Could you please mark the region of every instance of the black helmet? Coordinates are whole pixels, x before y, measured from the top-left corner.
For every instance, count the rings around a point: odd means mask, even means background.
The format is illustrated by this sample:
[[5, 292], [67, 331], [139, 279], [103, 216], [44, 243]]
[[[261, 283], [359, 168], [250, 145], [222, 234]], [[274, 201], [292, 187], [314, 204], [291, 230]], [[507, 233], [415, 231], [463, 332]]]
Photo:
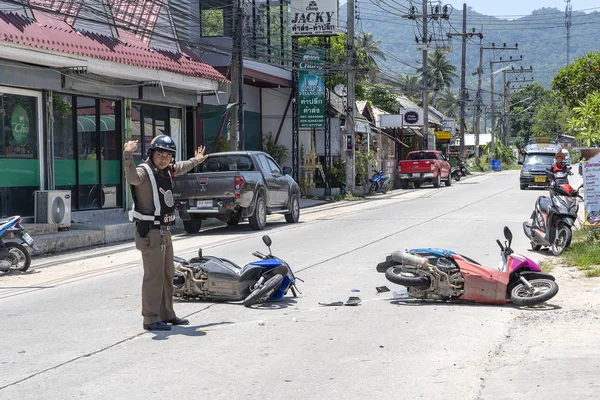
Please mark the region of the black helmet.
[[148, 149], [148, 155], [150, 156], [152, 152], [157, 150], [170, 152], [174, 154], [176, 153], [176, 147], [175, 143], [172, 138], [166, 135], [160, 135], [153, 138]]

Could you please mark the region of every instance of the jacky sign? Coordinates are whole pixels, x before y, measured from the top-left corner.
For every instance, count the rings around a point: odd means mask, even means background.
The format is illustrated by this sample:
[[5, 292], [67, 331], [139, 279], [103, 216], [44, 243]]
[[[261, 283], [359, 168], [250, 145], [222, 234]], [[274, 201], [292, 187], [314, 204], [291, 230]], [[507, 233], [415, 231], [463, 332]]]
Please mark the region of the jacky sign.
[[299, 128], [320, 128], [324, 127], [325, 104], [325, 87], [323, 73], [322, 74], [323, 53], [323, 49], [309, 49], [307, 50], [300, 50], [300, 68], [298, 76]]
[[292, 17], [291, 18], [291, 32], [292, 36], [328, 36], [337, 34], [338, 16], [338, 0], [291, 0]]

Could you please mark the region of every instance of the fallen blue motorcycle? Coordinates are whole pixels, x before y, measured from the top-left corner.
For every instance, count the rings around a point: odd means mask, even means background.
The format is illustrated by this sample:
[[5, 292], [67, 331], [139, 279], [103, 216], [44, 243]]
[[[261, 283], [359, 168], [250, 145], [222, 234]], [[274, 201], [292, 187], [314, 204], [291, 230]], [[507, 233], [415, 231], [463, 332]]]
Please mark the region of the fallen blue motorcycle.
[[203, 299], [217, 301], [241, 301], [247, 307], [257, 303], [280, 300], [290, 291], [297, 298], [296, 279], [289, 265], [283, 260], [273, 255], [270, 249], [272, 242], [268, 234], [261, 237], [269, 250], [268, 256], [257, 251], [251, 254], [260, 259], [249, 263], [242, 268], [229, 260], [212, 256], [204, 256], [199, 248], [198, 256], [189, 260], [179, 257], [174, 257], [175, 271], [173, 282], [174, 290], [174, 296], [184, 299]]
[[373, 176], [369, 179], [370, 185], [368, 194], [373, 195], [376, 193], [380, 192], [384, 194], [389, 190], [390, 174], [383, 174], [383, 170], [374, 170]]

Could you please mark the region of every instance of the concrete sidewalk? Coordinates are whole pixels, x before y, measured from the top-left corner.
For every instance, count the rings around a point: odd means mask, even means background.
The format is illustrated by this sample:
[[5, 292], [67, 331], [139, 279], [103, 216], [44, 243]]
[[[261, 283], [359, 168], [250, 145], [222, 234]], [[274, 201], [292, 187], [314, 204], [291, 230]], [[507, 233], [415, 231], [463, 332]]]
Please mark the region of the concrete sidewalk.
[[[32, 236], [39, 250], [33, 251], [31, 255], [49, 254], [88, 247], [129, 241], [133, 241], [134, 231], [134, 225], [128, 221], [127, 212], [123, 210], [113, 210], [105, 216], [96, 217], [91, 221], [86, 221], [86, 217], [76, 217], [79, 221], [72, 223], [69, 230], [59, 231], [55, 224], [23, 224], [28, 233]], [[300, 209], [335, 203], [331, 200], [300, 198]], [[222, 222], [213, 218], [203, 220], [202, 227], [205, 228], [226, 225]], [[173, 233], [180, 233], [184, 232], [183, 224], [180, 218], [177, 218], [176, 223], [172, 230]]]

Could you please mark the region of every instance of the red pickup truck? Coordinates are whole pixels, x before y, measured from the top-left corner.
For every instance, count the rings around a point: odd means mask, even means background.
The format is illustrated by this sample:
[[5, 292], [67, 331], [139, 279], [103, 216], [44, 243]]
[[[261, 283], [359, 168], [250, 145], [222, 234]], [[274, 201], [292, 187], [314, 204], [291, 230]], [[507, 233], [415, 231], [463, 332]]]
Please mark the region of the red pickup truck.
[[400, 187], [404, 189], [408, 188], [410, 182], [412, 182], [415, 188], [419, 188], [423, 182], [432, 182], [435, 188], [440, 187], [442, 179], [446, 186], [451, 186], [452, 181], [451, 176], [451, 167], [447, 158], [441, 152], [434, 150], [423, 150], [421, 151], [414, 151], [407, 154], [407, 160], [399, 161], [398, 165], [398, 169], [400, 180]]

